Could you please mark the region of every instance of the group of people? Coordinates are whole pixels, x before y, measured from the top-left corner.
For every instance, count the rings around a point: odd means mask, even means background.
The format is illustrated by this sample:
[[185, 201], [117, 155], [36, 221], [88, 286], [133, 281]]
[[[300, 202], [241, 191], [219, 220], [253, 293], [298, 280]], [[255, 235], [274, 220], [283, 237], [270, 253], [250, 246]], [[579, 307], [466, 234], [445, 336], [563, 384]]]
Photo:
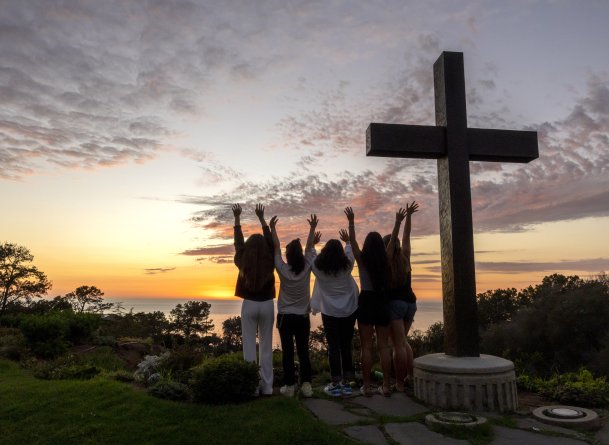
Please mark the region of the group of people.
[[[234, 261], [239, 270], [235, 294], [243, 299], [241, 315], [244, 360], [258, 363], [260, 368], [260, 384], [256, 394], [269, 395], [273, 392], [272, 342], [274, 321], [275, 269], [280, 281], [276, 323], [280, 335], [285, 385], [280, 390], [283, 395], [294, 396], [296, 388], [294, 361], [296, 351], [300, 365], [300, 390], [304, 397], [312, 397], [310, 357], [308, 349], [310, 328], [309, 312], [321, 315], [327, 342], [331, 381], [323, 390], [330, 396], [352, 395], [351, 382], [355, 377], [351, 346], [357, 321], [361, 345], [361, 361], [363, 384], [359, 390], [365, 397], [379, 392], [388, 397], [394, 391], [403, 392], [413, 372], [413, 353], [406, 339], [416, 311], [416, 297], [411, 287], [410, 238], [412, 214], [418, 210], [418, 204], [414, 201], [396, 213], [392, 233], [383, 237], [377, 232], [368, 233], [361, 249], [356, 238], [354, 210], [348, 206], [344, 211], [349, 228], [339, 230], [339, 239], [329, 239], [318, 254], [315, 247], [321, 239], [321, 233], [316, 231], [319, 221], [315, 213], [308, 218], [309, 230], [304, 250], [299, 238], [286, 244], [284, 261], [277, 229], [278, 218], [274, 216], [266, 223], [263, 204], [254, 208], [264, 233], [251, 235], [245, 242], [240, 222], [242, 210], [239, 204], [233, 205], [235, 254]], [[372, 368], [375, 336], [383, 377], [382, 385], [376, 387], [372, 382]], [[355, 262], [358, 266], [360, 283], [359, 288], [352, 274]], [[310, 290], [311, 272], [315, 278], [312, 295]], [[404, 225], [401, 243], [398, 235], [403, 221]], [[259, 353], [255, 353], [257, 335], [259, 340]], [[395, 376], [395, 385], [391, 380], [392, 372]]]

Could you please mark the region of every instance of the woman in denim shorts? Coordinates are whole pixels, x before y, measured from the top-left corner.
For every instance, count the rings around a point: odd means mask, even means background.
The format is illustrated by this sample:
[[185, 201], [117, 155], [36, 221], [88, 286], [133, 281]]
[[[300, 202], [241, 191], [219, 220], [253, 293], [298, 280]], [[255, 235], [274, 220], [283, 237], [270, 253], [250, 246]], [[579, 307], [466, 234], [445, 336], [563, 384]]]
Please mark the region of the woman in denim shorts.
[[[391, 319], [390, 328], [390, 333], [394, 349], [394, 362], [396, 378], [396, 391], [404, 391], [404, 384], [411, 379], [413, 374], [413, 352], [407, 341], [407, 335], [412, 325], [417, 308], [416, 303], [416, 297], [411, 286], [411, 264], [410, 260], [411, 250], [410, 239], [412, 214], [418, 211], [418, 205], [414, 200], [411, 204], [407, 204], [406, 209], [400, 209], [396, 214], [396, 219], [392, 234], [384, 237], [390, 266], [390, 288], [388, 292]], [[401, 245], [398, 235], [401, 223], [405, 218], [405, 222]]]

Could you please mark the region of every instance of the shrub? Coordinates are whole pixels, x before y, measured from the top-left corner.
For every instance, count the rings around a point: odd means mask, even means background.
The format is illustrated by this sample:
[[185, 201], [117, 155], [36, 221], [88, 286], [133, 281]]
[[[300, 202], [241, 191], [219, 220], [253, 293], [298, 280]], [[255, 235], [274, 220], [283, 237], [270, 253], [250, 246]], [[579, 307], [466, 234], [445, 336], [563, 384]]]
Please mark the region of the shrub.
[[539, 393], [561, 403], [578, 405], [592, 407], [604, 407], [609, 406], [609, 384], [604, 377], [599, 378], [595, 378], [590, 371], [583, 368], [576, 373], [555, 374], [549, 378], [545, 379], [524, 374], [520, 375], [517, 380], [519, 386], [524, 389]]
[[547, 378], [554, 372], [574, 372], [583, 366], [598, 372], [607, 368], [607, 353], [602, 351], [609, 345], [609, 335], [606, 330], [609, 323], [609, 289], [603, 282], [596, 280], [584, 281], [575, 276], [552, 275], [544, 278], [542, 284], [522, 291], [520, 301], [530, 301], [511, 316], [511, 320], [493, 325], [482, 334], [481, 352], [499, 355], [525, 365], [527, 371]]
[[191, 393], [189, 387], [185, 384], [174, 381], [160, 381], [151, 387], [150, 387], [148, 391], [153, 396], [164, 399], [178, 401], [186, 401], [191, 399]]
[[215, 404], [232, 403], [243, 401], [251, 398], [258, 386], [259, 380], [258, 365], [252, 362], [247, 362], [232, 355], [226, 355], [211, 359], [193, 370], [192, 388], [195, 401]]
[[67, 311], [60, 313], [67, 319], [68, 325], [68, 330], [66, 338], [71, 344], [78, 344], [90, 339], [95, 331], [100, 326], [101, 318], [98, 314], [84, 313], [74, 313]]
[[192, 376], [191, 369], [199, 364], [203, 361], [204, 357], [202, 353], [193, 349], [185, 347], [172, 351], [168, 358], [160, 365], [160, 370], [166, 372], [170, 372], [174, 377], [178, 381], [185, 384], [189, 381]]
[[442, 352], [444, 348], [444, 328], [442, 322], [436, 322], [429, 327], [425, 333], [423, 333], [419, 330], [414, 330], [409, 336], [408, 341], [412, 348], [415, 357], [438, 352]]
[[59, 313], [50, 313], [42, 315], [31, 315], [23, 317], [20, 323], [20, 328], [31, 350], [36, 356], [46, 358], [54, 358], [66, 352], [68, 344], [65, 339], [69, 328], [67, 320]]
[[78, 358], [72, 355], [66, 355], [55, 360], [39, 365], [34, 374], [34, 376], [41, 379], [56, 380], [70, 379], [87, 380], [92, 378], [99, 374], [102, 370], [97, 367], [89, 364], [78, 362]]
[[25, 356], [26, 344], [25, 339], [20, 330], [15, 328], [0, 328], [0, 358], [5, 358], [17, 361]]
[[114, 349], [108, 346], [101, 346], [103, 347], [98, 347], [77, 357], [77, 362], [81, 364], [88, 364], [107, 371], [115, 371], [125, 369], [125, 362], [115, 353]]
[[115, 380], [122, 382], [129, 383], [134, 381], [135, 379], [133, 373], [122, 369], [118, 370], [110, 373], [109, 376]]
[[137, 369], [134, 374], [136, 380], [146, 384], [155, 384], [160, 378], [160, 371], [163, 364], [169, 357], [170, 355], [169, 351], [168, 351], [158, 356], [154, 355], [146, 355], [143, 361], [137, 365]]

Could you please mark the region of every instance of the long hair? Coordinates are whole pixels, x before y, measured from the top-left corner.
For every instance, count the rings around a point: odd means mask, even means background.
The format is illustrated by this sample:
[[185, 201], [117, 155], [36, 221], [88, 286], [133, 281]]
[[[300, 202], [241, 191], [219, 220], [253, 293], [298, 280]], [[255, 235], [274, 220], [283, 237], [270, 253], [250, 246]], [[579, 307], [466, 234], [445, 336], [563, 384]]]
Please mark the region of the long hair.
[[248, 291], [255, 292], [260, 291], [268, 282], [273, 277], [274, 263], [272, 253], [263, 235], [259, 234], [253, 234], [246, 241], [243, 255], [241, 261], [240, 275], [243, 277], [245, 287]]
[[300, 239], [295, 239], [286, 245], [286, 254], [287, 264], [289, 265], [292, 272], [297, 275], [304, 270], [305, 266], [305, 261], [303, 253], [303, 249], [301, 244]]
[[365, 239], [361, 253], [362, 265], [368, 274], [372, 283], [374, 291], [380, 291], [386, 288], [388, 284], [389, 274], [389, 264], [383, 239], [378, 232], [369, 232]]
[[351, 264], [351, 263], [345, 253], [340, 241], [336, 239], [330, 239], [322, 249], [320, 253], [316, 258], [314, 263], [317, 268], [328, 275], [337, 275], [339, 272], [348, 270]]
[[[410, 261], [404, 254], [402, 250], [399, 238], [396, 238], [394, 246], [391, 252], [387, 252], [387, 256], [389, 264], [390, 278], [390, 284], [393, 289], [401, 286], [405, 283], [407, 273], [410, 271]], [[385, 235], [383, 238], [384, 245], [387, 247], [391, 238], [391, 235]]]

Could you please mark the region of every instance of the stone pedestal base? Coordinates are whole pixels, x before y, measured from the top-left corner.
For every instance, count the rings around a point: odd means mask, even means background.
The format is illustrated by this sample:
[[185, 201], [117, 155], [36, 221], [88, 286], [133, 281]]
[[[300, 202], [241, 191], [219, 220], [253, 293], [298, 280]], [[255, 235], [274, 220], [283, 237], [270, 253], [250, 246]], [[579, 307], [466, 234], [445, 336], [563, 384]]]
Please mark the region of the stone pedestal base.
[[479, 357], [455, 357], [441, 353], [427, 355], [414, 359], [414, 389], [416, 397], [427, 404], [440, 408], [458, 410], [499, 412], [515, 410], [518, 406], [517, 391], [515, 379], [514, 365], [511, 361], [498, 357], [483, 354]]

